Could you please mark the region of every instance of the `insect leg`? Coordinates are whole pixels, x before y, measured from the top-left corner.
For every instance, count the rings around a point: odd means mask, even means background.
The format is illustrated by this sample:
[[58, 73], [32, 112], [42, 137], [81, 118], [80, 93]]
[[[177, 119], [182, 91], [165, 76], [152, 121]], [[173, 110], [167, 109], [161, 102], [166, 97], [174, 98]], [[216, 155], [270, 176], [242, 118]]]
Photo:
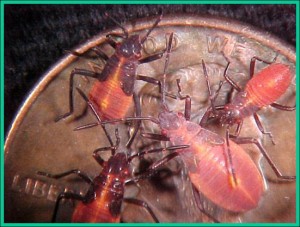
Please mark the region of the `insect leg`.
[[[127, 148], [131, 148], [130, 147], [139, 129], [141, 124], [141, 120], [137, 120], [134, 130], [131, 136], [126, 145]], [[136, 117], [140, 117], [141, 115], [141, 108], [139, 98], [139, 97], [134, 91], [133, 96], [136, 111], [135, 115]]]
[[101, 48], [97, 46], [90, 49], [90, 50], [94, 52], [98, 56], [94, 57], [96, 56], [88, 56], [87, 57], [86, 52], [82, 53], [78, 53], [77, 51], [72, 51], [66, 50], [65, 52], [73, 55], [78, 57], [82, 57], [90, 59], [94, 59], [100, 57], [105, 61], [106, 61], [110, 58], [100, 49]]
[[260, 61], [266, 64], [270, 64], [274, 63], [277, 57], [277, 56], [272, 60], [274, 61], [267, 61], [255, 56], [251, 58], [250, 65], [250, 70], [249, 74], [251, 79], [253, 77], [255, 68], [256, 60]]
[[172, 146], [165, 148], [160, 148], [148, 150], [141, 152], [139, 152], [129, 157], [128, 159], [129, 163], [133, 158], [139, 157], [142, 157], [143, 155], [152, 153], [168, 151], [172, 151], [180, 149], [184, 149], [189, 147], [189, 145], [178, 145], [176, 146]]
[[86, 174], [77, 169], [72, 169], [74, 170], [70, 170], [62, 173], [56, 174], [52, 174], [40, 171], [37, 171], [37, 174], [40, 175], [50, 178], [57, 179], [73, 174], [75, 174], [81, 178], [86, 182], [89, 184], [92, 184], [93, 180]]
[[158, 168], [162, 166], [166, 163], [179, 155], [179, 153], [178, 152], [174, 152], [170, 154], [157, 161], [150, 165], [150, 167], [144, 172], [138, 175], [132, 179], [130, 179], [125, 183], [132, 182], [136, 182], [142, 179], [148, 178], [153, 175]]
[[296, 178], [296, 176], [288, 176], [282, 175], [282, 174], [277, 167], [268, 154], [264, 148], [257, 139], [248, 137], [240, 137], [238, 138], [232, 138], [233, 141], [239, 144], [255, 144], [258, 148], [262, 154], [264, 156], [278, 178], [285, 180], [295, 180]]
[[161, 52], [150, 56], [148, 56], [139, 60], [139, 64], [148, 63], [158, 59], [162, 58], [162, 57], [166, 50], [165, 50]]
[[177, 79], [176, 82], [177, 82], [178, 92], [178, 96], [182, 101], [184, 98], [185, 102], [185, 113], [184, 111], [185, 118], [188, 122], [189, 121], [191, 117], [191, 99], [189, 95], [186, 95], [184, 97], [181, 93], [182, 90], [180, 84], [180, 79]]
[[203, 205], [203, 202], [201, 201], [200, 194], [197, 189], [196, 189], [194, 185], [192, 185], [193, 193], [198, 209], [204, 214], [212, 220], [212, 221], [216, 223], [220, 223], [220, 221], [218, 220], [206, 211]]
[[[199, 123], [199, 124], [201, 127], [205, 127], [205, 124], [206, 126], [208, 120], [210, 119], [210, 115], [212, 114], [214, 115], [213, 111], [211, 107], [211, 105], [206, 111], [202, 117]], [[215, 110], [222, 110], [224, 109], [224, 105], [219, 105], [221, 106], [215, 106]]]
[[73, 193], [69, 192], [62, 192], [64, 193], [60, 193], [56, 201], [56, 202], [52, 218], [51, 223], [55, 222], [59, 206], [60, 200], [65, 198], [66, 199], [70, 199], [74, 200], [85, 201], [85, 197], [78, 194]]
[[110, 150], [112, 151], [113, 148], [111, 147], [104, 147], [100, 148], [96, 148], [98, 149], [94, 150], [93, 155], [94, 158], [98, 163], [100, 165], [103, 167], [105, 162], [98, 153], [99, 152]]
[[[159, 88], [159, 93], [162, 93], [162, 85], [161, 81], [151, 77], [141, 75], [137, 75], [137, 80], [139, 80], [147, 82], [158, 86]], [[177, 97], [176, 95], [171, 94], [167, 92], [165, 92], [165, 95], [174, 99], [178, 98]]]
[[[83, 91], [78, 88], [76, 88], [79, 93], [81, 96], [86, 102], [92, 111], [99, 123], [95, 123], [89, 124], [89, 127], [84, 127], [80, 126], [79, 128], [81, 129], [94, 127], [95, 126], [99, 124], [100, 124], [105, 133], [106, 137], [108, 138], [109, 142], [111, 145], [112, 147], [113, 145], [113, 143], [105, 127], [106, 126], [101, 124], [102, 121], [95, 108], [92, 102], [90, 102], [90, 101], [84, 93]], [[75, 130], [79, 130], [77, 127]], [[94, 126], [91, 126], [92, 125]]]
[[150, 133], [141, 133], [141, 136], [144, 138], [152, 139], [153, 140], [166, 141], [170, 141], [170, 138], [166, 136], [160, 134]]
[[122, 35], [118, 34], [109, 34], [107, 35], [106, 36], [106, 41], [109, 45], [115, 49], [116, 49], [119, 44], [117, 41], [115, 41], [113, 37], [118, 37], [123, 39], [126, 38]]
[[[81, 178], [90, 185], [93, 185], [93, 181], [89, 176], [77, 169], [75, 169], [73, 170], [68, 171], [58, 174], [50, 174], [45, 172], [39, 171], [36, 173], [39, 175], [45, 176], [45, 177], [57, 179], [73, 174], [75, 174]], [[55, 207], [52, 219], [52, 222], [55, 222], [58, 209], [60, 200], [64, 198], [71, 199], [79, 200], [81, 201], [85, 201], [88, 199], [90, 199], [90, 194], [88, 194], [85, 196], [81, 196], [81, 195], [69, 192], [62, 192], [64, 193], [60, 193], [56, 201]]]
[[199, 124], [201, 127], [205, 127], [205, 126], [210, 118], [210, 116], [213, 112], [211, 107], [209, 107], [204, 114], [201, 119], [199, 123]]
[[108, 55], [101, 50], [100, 47], [97, 46], [91, 49], [91, 50], [95, 52], [97, 56], [102, 58], [103, 60], [108, 61], [109, 58]]
[[235, 134], [234, 135], [230, 134], [230, 137], [234, 137], [234, 138], [238, 137], [241, 131], [242, 125], [243, 125], [243, 121], [240, 121], [237, 125], [235, 132]]
[[69, 116], [73, 113], [74, 109], [73, 91], [73, 83], [74, 77], [75, 75], [79, 75], [86, 76], [94, 78], [100, 78], [101, 76], [101, 74], [87, 70], [83, 69], [73, 69], [70, 75], [69, 86], [69, 112], [66, 113], [62, 115], [55, 119], [55, 122], [57, 122]]
[[136, 199], [132, 198], [124, 198], [123, 201], [129, 203], [134, 204], [140, 206], [141, 206], [146, 209], [148, 213], [152, 216], [153, 220], [157, 223], [159, 223], [159, 221], [154, 213], [147, 203], [141, 200]]
[[217, 93], [213, 99], [213, 97], [211, 89], [210, 82], [209, 80], [207, 71], [205, 63], [203, 59], [202, 60], [202, 64], [204, 75], [205, 77], [208, 90], [209, 97], [211, 104], [211, 112], [215, 113], [216, 112], [215, 110], [215, 106], [214, 102], [216, 97], [217, 97], [218, 94]]
[[161, 94], [161, 81], [151, 77], [141, 75], [137, 75], [136, 79], [139, 80], [143, 81], [159, 86], [159, 91]]
[[[215, 93], [213, 95], [212, 93], [210, 83], [208, 76], [207, 70], [206, 67], [204, 60], [202, 60], [202, 63], [204, 75], [205, 77], [208, 90], [209, 97], [211, 105], [211, 106], [206, 112], [204, 116], [201, 120], [200, 125], [204, 124], [205, 121], [206, 123], [209, 118], [211, 111], [215, 116], [216, 114], [216, 110], [217, 110], [215, 105], [215, 101], [217, 97], [218, 96], [222, 86], [224, 83], [224, 81], [220, 81], [219, 86], [219, 87]], [[226, 71], [229, 65], [229, 62], [226, 69], [225, 70], [224, 72], [226, 75]], [[208, 112], [210, 113], [207, 113]]]
[[275, 103], [270, 104], [271, 106], [277, 109], [287, 111], [294, 111], [296, 109], [296, 105], [291, 107], [289, 106], [285, 106]]
[[274, 142], [273, 136], [271, 132], [267, 132], [265, 131], [261, 122], [257, 114], [258, 113], [254, 113], [253, 115], [256, 123], [258, 127], [262, 134], [267, 134], [270, 138], [273, 144], [275, 145], [275, 140]]
[[229, 60], [228, 63], [224, 71], [223, 75], [225, 79], [233, 88], [239, 92], [243, 90], [238, 86], [236, 82], [234, 82], [231, 78], [227, 76], [227, 72], [230, 64]]

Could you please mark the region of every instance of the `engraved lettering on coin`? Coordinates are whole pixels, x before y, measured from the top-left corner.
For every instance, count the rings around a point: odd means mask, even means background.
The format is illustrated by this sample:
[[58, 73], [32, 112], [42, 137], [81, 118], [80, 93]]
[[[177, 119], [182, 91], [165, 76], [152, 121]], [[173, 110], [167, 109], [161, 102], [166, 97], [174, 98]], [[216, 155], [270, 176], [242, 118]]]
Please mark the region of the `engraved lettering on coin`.
[[228, 39], [222, 36], [207, 36], [207, 42], [208, 52], [211, 53], [219, 53], [223, 51], [228, 41]]

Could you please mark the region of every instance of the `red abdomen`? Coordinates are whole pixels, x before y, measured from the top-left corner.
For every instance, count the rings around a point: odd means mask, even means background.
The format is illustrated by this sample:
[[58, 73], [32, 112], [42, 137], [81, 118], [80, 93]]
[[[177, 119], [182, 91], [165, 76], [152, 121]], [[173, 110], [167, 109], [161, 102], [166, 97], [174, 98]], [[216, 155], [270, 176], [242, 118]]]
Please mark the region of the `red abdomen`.
[[123, 118], [126, 114], [131, 106], [132, 102], [132, 95], [129, 96], [124, 93], [120, 85], [119, 80], [112, 78], [113, 79], [109, 79], [103, 82], [96, 81], [89, 94], [89, 100], [93, 103], [96, 108], [97, 113], [98, 113], [102, 120], [106, 120]]
[[111, 204], [109, 200], [105, 200], [105, 198], [101, 199], [96, 199], [90, 203], [86, 204], [80, 202], [77, 206], [73, 214], [72, 218], [72, 222], [83, 223], [116, 223], [120, 222], [120, 213], [114, 217], [109, 208]]
[[173, 136], [171, 136], [171, 141], [173, 145], [179, 145], [186, 144], [191, 146], [189, 148], [181, 150], [180, 154], [188, 170], [191, 181], [195, 187], [209, 199], [217, 205], [225, 209], [236, 212], [241, 212], [253, 209], [257, 206], [264, 189], [262, 176], [257, 167], [249, 155], [244, 151], [242, 147], [231, 141], [230, 142], [230, 148], [233, 165], [236, 174], [237, 184], [233, 183], [232, 175], [228, 172], [229, 168], [226, 162], [226, 144], [225, 139], [214, 133], [199, 127], [196, 123], [188, 122], [186, 127], [181, 127], [177, 132], [173, 131]]
[[189, 167], [189, 175], [191, 180], [198, 190], [202, 192], [209, 199], [219, 206], [225, 209], [236, 212], [244, 212], [253, 209], [257, 206], [263, 191], [263, 180], [261, 175], [253, 161], [245, 152], [241, 147], [230, 141], [230, 146], [233, 163], [233, 167], [235, 171], [237, 181], [237, 185], [230, 181], [228, 170], [225, 163], [224, 152], [225, 145], [223, 145], [208, 147], [204, 150], [199, 150], [194, 152], [195, 157], [193, 158], [199, 160], [199, 165], [193, 170]]
[[292, 74], [288, 66], [280, 63], [277, 63], [270, 65], [262, 70], [253, 77], [247, 84], [245, 89], [251, 102], [255, 105], [260, 108], [268, 105], [276, 101], [279, 97], [285, 93], [291, 82], [292, 78]]

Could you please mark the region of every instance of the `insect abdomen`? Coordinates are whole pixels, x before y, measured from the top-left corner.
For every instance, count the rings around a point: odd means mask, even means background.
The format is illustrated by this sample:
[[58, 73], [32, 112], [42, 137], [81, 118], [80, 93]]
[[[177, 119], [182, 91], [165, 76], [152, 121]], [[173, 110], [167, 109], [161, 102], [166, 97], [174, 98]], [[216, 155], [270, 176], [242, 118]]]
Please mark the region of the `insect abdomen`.
[[72, 218], [72, 222], [101, 223], [105, 222], [110, 223], [120, 222], [120, 213], [124, 192], [124, 186], [119, 188], [122, 183], [118, 184], [118, 187], [115, 187], [115, 179], [119, 177], [114, 174], [110, 174], [106, 175], [104, 170], [97, 178], [94, 182], [96, 183], [95, 187], [95, 198], [91, 201], [86, 203], [80, 202], [75, 209]]
[[209, 199], [219, 206], [230, 211], [239, 212], [250, 210], [256, 207], [263, 191], [263, 179], [257, 167], [247, 153], [238, 145], [231, 141], [230, 142], [230, 149], [237, 181], [237, 185], [236, 186], [232, 180], [232, 176], [228, 171], [228, 163], [226, 163], [226, 144], [225, 139], [214, 133], [204, 129], [194, 123], [186, 122], [187, 127], [181, 127], [181, 139], [177, 133], [170, 137], [173, 145], [180, 145], [185, 144], [191, 146], [187, 149], [181, 150], [180, 154], [188, 170], [190, 178], [195, 187]]
[[270, 104], [276, 101], [279, 97], [285, 93], [290, 84], [292, 79], [292, 75], [290, 70], [288, 66], [280, 63], [276, 63], [269, 66], [265, 68], [255, 75], [247, 84], [245, 90], [250, 101], [255, 105], [261, 108]]
[[134, 67], [136, 64], [131, 62], [126, 58], [115, 55], [113, 55], [103, 71], [107, 79], [104, 81], [96, 81], [89, 94], [89, 100], [93, 103], [96, 108], [97, 112], [102, 119], [103, 120], [117, 119], [125, 117], [126, 114], [131, 106], [132, 102], [132, 95], [134, 87], [136, 68]]
[[72, 222], [83, 223], [116, 223], [120, 222], [120, 212], [118, 215], [114, 216], [111, 212], [109, 208], [110, 204], [111, 206], [111, 201], [107, 199], [105, 201], [103, 197], [103, 200], [96, 199], [92, 202], [87, 204], [82, 203], [82, 202], [78, 204], [75, 211], [74, 211], [72, 219]]
[[192, 161], [198, 165], [193, 164], [188, 160], [189, 175], [191, 180], [198, 190], [202, 192], [209, 199], [219, 206], [225, 209], [236, 212], [241, 212], [253, 209], [257, 206], [263, 190], [263, 182], [262, 177], [256, 166], [248, 154], [238, 145], [230, 141], [230, 147], [234, 170], [237, 181], [237, 186], [232, 181], [231, 175], [228, 171], [228, 168], [225, 157], [225, 144], [219, 145], [207, 144], [202, 146], [203, 149], [197, 149], [197, 142], [191, 144], [191, 149], [194, 157]]
[[106, 120], [123, 118], [126, 114], [131, 106], [132, 102], [132, 96], [126, 96], [120, 86], [120, 82], [108, 79], [107, 81], [101, 82], [96, 82], [89, 94], [89, 100], [93, 103], [96, 108], [97, 113], [99, 114], [102, 120]]

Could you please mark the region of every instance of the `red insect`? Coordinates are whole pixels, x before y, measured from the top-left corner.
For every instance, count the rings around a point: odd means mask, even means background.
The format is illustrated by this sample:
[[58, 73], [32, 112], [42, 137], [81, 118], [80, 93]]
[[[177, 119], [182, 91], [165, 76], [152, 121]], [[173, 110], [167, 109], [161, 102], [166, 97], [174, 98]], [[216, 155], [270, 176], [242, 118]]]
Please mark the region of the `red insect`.
[[[179, 81], [177, 81], [178, 88], [178, 97], [185, 100], [185, 114], [170, 111], [166, 105], [165, 100], [165, 84], [166, 70], [169, 59], [169, 50], [171, 47], [168, 47], [163, 79], [162, 83], [162, 107], [157, 119], [150, 117], [141, 117], [137, 119], [148, 120], [159, 125], [162, 134], [142, 133], [143, 137], [159, 140], [169, 140], [174, 147], [183, 144], [190, 146], [183, 150], [175, 151], [157, 162], [152, 164], [150, 168], [156, 167], [165, 163], [177, 156], [181, 157], [188, 171], [189, 176], [194, 187], [214, 203], [223, 208], [235, 212], [244, 212], [253, 209], [257, 207], [264, 190], [263, 178], [255, 163], [239, 144], [252, 144], [256, 145], [276, 173], [279, 172], [263, 147], [258, 140], [249, 137], [226, 139], [211, 131], [205, 129], [199, 125], [190, 121], [191, 109], [191, 98], [188, 96], [181, 96]], [[112, 122], [132, 120], [135, 118], [126, 118], [125, 119], [113, 120], [100, 123], [103, 124]], [[169, 46], [172, 44], [172, 34], [169, 41]], [[286, 179], [296, 179], [293, 176]], [[229, 154], [229, 145], [231, 151]]]
[[[133, 98], [134, 98], [136, 109], [136, 115], [139, 116], [141, 111], [137, 96], [134, 91], [134, 85], [136, 80], [141, 80], [152, 83], [157, 84], [157, 81], [152, 78], [140, 75], [137, 75], [137, 65], [153, 61], [160, 58], [164, 52], [143, 58], [141, 56], [142, 47], [147, 38], [160, 21], [162, 18], [162, 14], [160, 16], [149, 30], [145, 36], [141, 38], [139, 35], [133, 35], [129, 37], [128, 31], [115, 20], [111, 18], [124, 32], [123, 36], [111, 34], [107, 36], [109, 44], [115, 49], [115, 53], [110, 58], [98, 48], [93, 50], [107, 61], [105, 67], [101, 73], [94, 72], [84, 69], [79, 69], [75, 68], [70, 74], [69, 95], [69, 106], [70, 110], [56, 119], [58, 121], [71, 115], [74, 111], [73, 90], [73, 81], [75, 75], [80, 75], [95, 78], [97, 79], [89, 93], [89, 100], [93, 103], [96, 110], [101, 119], [114, 119], [123, 118], [131, 107]], [[113, 35], [124, 38], [123, 42], [119, 43], [112, 39]], [[129, 147], [133, 139], [129, 139], [127, 146]]]
[[[273, 139], [271, 132], [266, 132], [263, 127], [258, 117], [257, 112], [262, 108], [269, 105], [280, 110], [291, 111], [295, 110], [296, 106], [292, 107], [285, 106], [275, 103], [274, 102], [280, 98], [287, 90], [293, 78], [293, 76], [289, 68], [289, 66], [281, 63], [274, 63], [272, 64], [256, 57], [252, 57], [250, 65], [250, 79], [243, 90], [231, 79], [227, 75], [227, 73], [230, 62], [229, 61], [224, 72], [224, 76], [226, 81], [231, 84], [234, 89], [238, 91], [235, 97], [228, 104], [220, 106], [215, 106], [214, 103], [220, 89], [216, 93], [213, 98], [210, 88], [210, 85], [206, 68], [204, 61], [202, 60], [203, 69], [206, 79], [211, 102], [211, 109], [208, 110], [202, 120], [202, 125], [211, 117], [219, 119], [221, 123], [227, 125], [227, 133], [230, 126], [237, 124], [237, 128], [234, 137], [237, 137], [240, 133], [244, 118], [253, 115], [259, 129], [263, 134], [267, 134]], [[269, 65], [258, 73], [254, 75], [255, 61], [258, 60], [271, 65]]]
[[[76, 169], [57, 174], [51, 174], [44, 172], [37, 172], [37, 174], [56, 179], [64, 177], [73, 174], [75, 174], [81, 178], [90, 185], [89, 189], [84, 196], [70, 192], [64, 192], [60, 194], [57, 199], [52, 219], [55, 223], [60, 201], [65, 198], [80, 201], [73, 212], [72, 218], [72, 222], [98, 223], [109, 222], [120, 222], [121, 216], [121, 206], [123, 201], [143, 207], [152, 217], [155, 222], [159, 221], [147, 203], [138, 199], [130, 198], [124, 198], [125, 185], [145, 178], [151, 175], [145, 172], [139, 177], [131, 177], [130, 164], [133, 158], [144, 155], [138, 153], [129, 157], [128, 157], [126, 153], [116, 152], [120, 142], [117, 129], [116, 131], [116, 136], [117, 140], [116, 144], [109, 147], [100, 148], [94, 151], [93, 156], [98, 163], [102, 166], [102, 169], [98, 176], [92, 179], [80, 170]], [[182, 149], [188, 146], [173, 146], [173, 147], [144, 151], [144, 153], [150, 152], [149, 153], [167, 150]], [[98, 153], [106, 150], [111, 150], [111, 157], [105, 162]], [[148, 171], [151, 173], [157, 168], [153, 168]], [[106, 134], [111, 142], [107, 132]]]

